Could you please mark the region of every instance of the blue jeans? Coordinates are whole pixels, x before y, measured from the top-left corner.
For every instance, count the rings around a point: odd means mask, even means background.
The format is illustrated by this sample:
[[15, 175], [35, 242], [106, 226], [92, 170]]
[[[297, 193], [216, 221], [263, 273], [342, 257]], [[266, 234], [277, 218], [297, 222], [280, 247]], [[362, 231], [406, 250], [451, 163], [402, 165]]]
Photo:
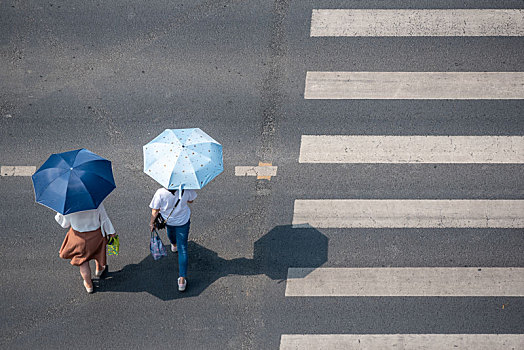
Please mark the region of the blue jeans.
[[176, 226], [166, 225], [167, 231], [167, 235], [171, 243], [172, 244], [176, 244], [178, 248], [179, 276], [186, 278], [188, 259], [187, 249], [188, 241], [188, 237], [190, 225], [190, 220], [185, 224], [180, 226]]

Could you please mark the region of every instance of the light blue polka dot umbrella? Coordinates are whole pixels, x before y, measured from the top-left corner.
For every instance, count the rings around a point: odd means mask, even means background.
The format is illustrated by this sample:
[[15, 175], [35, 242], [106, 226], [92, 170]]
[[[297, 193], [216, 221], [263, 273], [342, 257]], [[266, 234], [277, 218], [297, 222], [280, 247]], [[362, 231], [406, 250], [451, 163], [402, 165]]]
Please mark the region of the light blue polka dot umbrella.
[[143, 147], [144, 161], [144, 172], [167, 189], [200, 189], [223, 171], [222, 146], [199, 128], [189, 129], [167, 129]]

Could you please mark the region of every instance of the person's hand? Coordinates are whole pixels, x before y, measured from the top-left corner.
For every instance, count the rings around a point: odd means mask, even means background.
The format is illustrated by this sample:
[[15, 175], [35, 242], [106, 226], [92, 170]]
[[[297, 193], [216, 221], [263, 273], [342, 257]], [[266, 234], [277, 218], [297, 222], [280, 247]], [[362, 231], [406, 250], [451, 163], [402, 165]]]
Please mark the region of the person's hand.
[[149, 224], [149, 225], [151, 232], [154, 231], [155, 227], [154, 224]]

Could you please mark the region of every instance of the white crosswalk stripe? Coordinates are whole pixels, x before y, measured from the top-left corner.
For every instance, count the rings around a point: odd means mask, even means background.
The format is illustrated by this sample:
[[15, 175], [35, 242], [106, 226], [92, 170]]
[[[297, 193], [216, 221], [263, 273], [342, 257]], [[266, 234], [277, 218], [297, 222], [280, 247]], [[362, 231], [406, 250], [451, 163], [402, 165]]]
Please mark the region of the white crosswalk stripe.
[[307, 99], [438, 99], [461, 100], [507, 99], [524, 99], [524, 72], [333, 72], [307, 71], [304, 96]]
[[446, 349], [495, 350], [522, 349], [524, 346], [524, 335], [518, 334], [317, 334], [313, 335], [295, 334], [286, 334], [281, 337], [280, 350], [308, 350], [331, 349], [358, 350], [392, 349], [415, 350], [439, 350]]
[[299, 162], [304, 163], [520, 163], [524, 163], [524, 137], [520, 136], [375, 136], [357, 135], [353, 136], [343, 135], [303, 135], [301, 139]]
[[390, 37], [403, 36], [524, 36], [524, 11], [520, 9], [433, 9], [413, 10], [351, 9], [314, 9], [312, 12], [310, 36], [314, 37], [339, 36], [354, 37], [373, 37], [386, 36]]
[[406, 267], [399, 268], [289, 268], [285, 296], [290, 297], [342, 297], [406, 297], [462, 297], [466, 296], [485, 297], [495, 296], [518, 297], [524, 297], [524, 268], [511, 267], [507, 268], [501, 268], [431, 267], [427, 268], [421, 267], [410, 268]]
[[36, 166], [1, 166], [0, 169], [0, 176], [30, 176], [34, 174], [36, 170]]
[[524, 228], [524, 200], [413, 200], [385, 199], [295, 199], [292, 227], [336, 228]]

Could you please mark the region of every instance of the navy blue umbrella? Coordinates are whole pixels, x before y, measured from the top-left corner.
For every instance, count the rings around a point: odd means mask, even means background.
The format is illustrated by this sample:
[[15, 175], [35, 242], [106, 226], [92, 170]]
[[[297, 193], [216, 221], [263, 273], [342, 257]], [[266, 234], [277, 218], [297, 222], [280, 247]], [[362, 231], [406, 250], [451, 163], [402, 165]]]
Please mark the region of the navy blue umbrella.
[[85, 210], [96, 209], [107, 195], [116, 187], [112, 172], [111, 162], [85, 149], [81, 149], [52, 155], [47, 160], [35, 173], [32, 177], [35, 193], [36, 202], [48, 207], [64, 215]]

